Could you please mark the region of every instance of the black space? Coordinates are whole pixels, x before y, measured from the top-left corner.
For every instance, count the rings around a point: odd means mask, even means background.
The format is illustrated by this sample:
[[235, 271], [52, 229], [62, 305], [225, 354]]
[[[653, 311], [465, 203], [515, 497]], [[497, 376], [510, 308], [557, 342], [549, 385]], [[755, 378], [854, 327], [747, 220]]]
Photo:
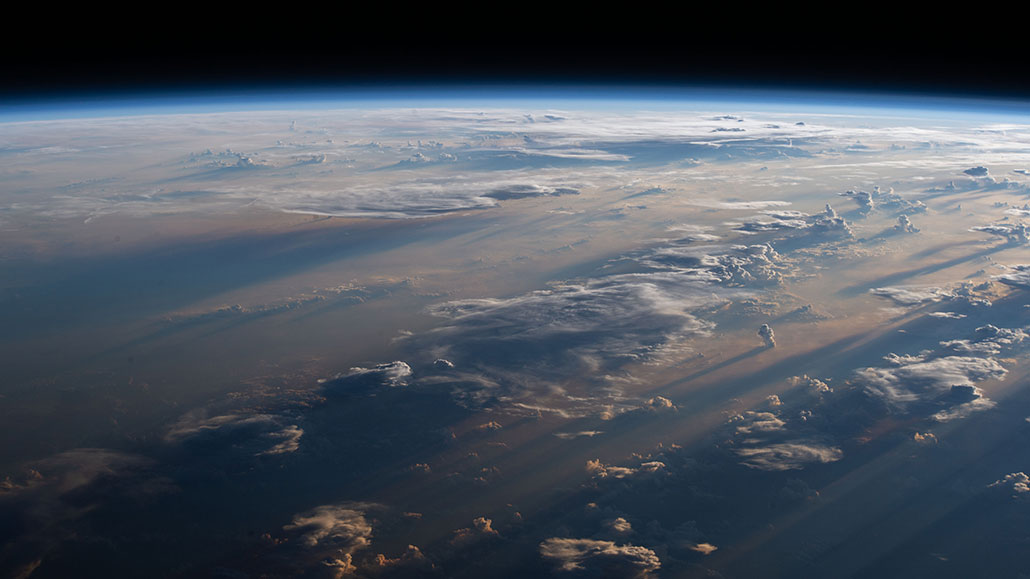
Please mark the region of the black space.
[[351, 13], [259, 13], [248, 6], [221, 6], [240, 14], [167, 14], [158, 9], [142, 20], [125, 19], [123, 14], [88, 14], [80, 24], [73, 15], [58, 25], [46, 24], [29, 29], [30, 36], [9, 35], [0, 41], [0, 99], [12, 101], [94, 94], [149, 93], [171, 90], [293, 89], [384, 85], [511, 84], [606, 84], [745, 87], [886, 92], [1022, 99], [1030, 98], [1030, 77], [1025, 72], [1030, 49], [997, 15], [935, 13], [933, 20], [918, 16], [903, 20], [883, 8], [838, 6], [830, 13], [757, 13], [742, 5], [707, 5], [701, 10], [686, 4], [666, 13], [645, 5], [632, 11], [627, 5], [588, 17], [562, 16], [528, 5], [484, 5], [464, 11], [456, 7], [426, 6], [419, 13], [398, 5], [383, 5], [379, 14]]

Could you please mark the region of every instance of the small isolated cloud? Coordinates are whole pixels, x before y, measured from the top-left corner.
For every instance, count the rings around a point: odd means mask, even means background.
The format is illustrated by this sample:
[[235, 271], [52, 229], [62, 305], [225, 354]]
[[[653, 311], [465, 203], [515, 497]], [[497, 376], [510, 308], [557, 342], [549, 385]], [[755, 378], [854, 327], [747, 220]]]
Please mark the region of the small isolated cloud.
[[645, 408], [654, 411], [664, 411], [669, 410], [673, 411], [677, 410], [676, 405], [669, 399], [662, 396], [656, 396], [649, 399], [645, 402]]
[[324, 505], [295, 515], [291, 523], [284, 526], [284, 530], [296, 537], [296, 542], [308, 550], [324, 551], [326, 554], [349, 555], [370, 545], [373, 530], [365, 515], [367, 510], [378, 506], [368, 503], [340, 503], [342, 504]]
[[624, 467], [604, 464], [598, 459], [593, 460], [588, 460], [586, 466], [586, 471], [596, 479], [623, 479], [643, 475], [653, 475], [657, 473], [664, 472], [666, 467], [665, 463], [658, 461], [652, 461], [644, 462], [636, 467]]
[[264, 437], [276, 443], [272, 447], [260, 453], [264, 455], [274, 455], [295, 452], [299, 447], [299, 441], [305, 432], [296, 425], [290, 425], [280, 430], [267, 433]]
[[1030, 203], [1026, 203], [1023, 207], [1019, 208], [1011, 208], [1006, 210], [1004, 214], [1023, 217], [1030, 216]]
[[913, 436], [913, 440], [917, 443], [924, 445], [934, 445], [938, 443], [938, 438], [933, 433], [929, 432], [925, 433], [915, 432]]
[[759, 218], [744, 222], [739, 224], [734, 227], [735, 230], [747, 233], [757, 233], [790, 230], [799, 230], [809, 228], [809, 223], [802, 219], [763, 219]]
[[375, 571], [381, 570], [398, 573], [404, 576], [410, 575], [415, 576], [421, 576], [427, 574], [432, 574], [435, 569], [434, 564], [422, 552], [417, 546], [409, 544], [404, 552], [398, 558], [389, 558], [382, 554], [377, 554], [375, 562]]
[[762, 338], [766, 347], [769, 348], [774, 348], [776, 345], [774, 333], [771, 327], [767, 324], [762, 324], [757, 332], [758, 336]]
[[811, 225], [811, 229], [813, 232], [829, 234], [838, 234], [851, 239], [854, 235], [850, 226], [844, 218], [838, 215], [829, 203], [826, 203], [823, 214], [816, 216]]
[[692, 224], [681, 224], [668, 227], [667, 230], [681, 236], [677, 241], [682, 243], [703, 242], [711, 242], [719, 240], [720, 236], [710, 233], [712, 228], [708, 226]]
[[1012, 243], [1018, 243], [1023, 244], [1030, 243], [1030, 229], [1027, 225], [1022, 223], [1012, 224], [997, 223], [988, 225], [971, 227], [969, 231], [987, 233], [998, 237], [1002, 237]]
[[688, 547], [688, 549], [700, 553], [704, 555], [709, 555], [719, 548], [709, 543], [698, 543]]
[[872, 194], [864, 191], [852, 191], [850, 190], [839, 194], [842, 196], [851, 198], [864, 210], [869, 211], [873, 209], [875, 205]]
[[736, 453], [745, 460], [740, 463], [754, 469], [773, 471], [796, 470], [812, 464], [828, 463], [840, 460], [843, 456], [843, 451], [839, 448], [816, 442], [804, 440], [797, 440], [757, 447], [736, 449]]
[[598, 435], [603, 434], [603, 431], [589, 430], [590, 431], [566, 432], [558, 432], [554, 433], [554, 436], [565, 440], [583, 437], [591, 438]]
[[893, 229], [898, 232], [905, 233], [915, 233], [919, 232], [919, 229], [915, 227], [908, 216], [903, 214], [898, 217], [897, 222]]
[[630, 533], [633, 531], [631, 523], [621, 516], [605, 522], [604, 525], [611, 531], [620, 535], [625, 535]]
[[970, 168], [963, 171], [963, 173], [972, 177], [981, 178], [990, 176], [988, 168], [981, 166]]
[[621, 577], [644, 577], [661, 568], [660, 560], [654, 551], [645, 547], [632, 545], [618, 545], [612, 541], [587, 539], [561, 538], [546, 539], [540, 545], [540, 552], [543, 558], [554, 564], [557, 570], [567, 572], [580, 572], [588, 576]]
[[767, 209], [773, 207], [783, 207], [790, 206], [792, 202], [773, 200], [766, 201], [753, 201], [731, 202], [720, 202], [715, 205], [724, 209], [747, 210]]
[[254, 455], [274, 455], [290, 453], [298, 450], [304, 431], [297, 424], [288, 424], [289, 418], [270, 414], [257, 414], [235, 413], [212, 416], [207, 416], [201, 412], [193, 412], [182, 417], [170, 427], [165, 436], [165, 441], [173, 443], [185, 442], [192, 445], [212, 445], [223, 444], [251, 450]]
[[806, 304], [791, 311], [780, 317], [785, 321], [808, 322], [816, 322], [834, 318], [831, 314], [819, 310], [811, 304]]
[[581, 192], [576, 189], [568, 187], [556, 187], [534, 184], [514, 184], [496, 188], [484, 194], [484, 196], [499, 200], [521, 199], [525, 198], [551, 196], [555, 197], [565, 195], [577, 195]]
[[875, 288], [868, 290], [871, 294], [889, 299], [901, 305], [910, 306], [934, 302], [938, 302], [944, 299], [953, 297], [953, 293], [938, 287], [899, 286], [895, 287], [887, 287]]
[[931, 317], [943, 319], [962, 319], [967, 317], [966, 314], [961, 314], [954, 312], [947, 311], [949, 312], [932, 312], [926, 315]]
[[818, 394], [830, 393], [834, 391], [827, 383], [819, 379], [811, 377], [807, 375], [795, 376], [788, 378], [788, 382], [791, 386], [798, 387], [804, 387], [811, 392]]
[[500, 430], [504, 427], [496, 421], [491, 420], [489, 422], [478, 425], [474, 427], [474, 431], [481, 433], [485, 433]]
[[454, 535], [451, 540], [452, 546], [467, 546], [486, 538], [498, 537], [499, 533], [492, 527], [493, 522], [492, 519], [484, 517], [477, 517], [472, 522], [472, 526], [454, 531]]
[[706, 540], [705, 534], [699, 529], [695, 520], [689, 520], [678, 525], [675, 529], [669, 530], [663, 528], [655, 520], [648, 524], [643, 532], [651, 541], [660, 542], [662, 546], [661, 552], [667, 549], [681, 552], [686, 551], [708, 555], [716, 551], [718, 547]]
[[409, 472], [420, 474], [428, 474], [432, 472], [431, 466], [427, 463], [416, 463], [409, 466], [408, 469]]
[[810, 214], [794, 210], [765, 210], [760, 212], [761, 214], [769, 216], [779, 220], [794, 220], [808, 218]]
[[730, 419], [730, 423], [735, 425], [735, 430], [737, 434], [746, 434], [765, 433], [784, 430], [786, 423], [773, 413], [769, 412], [765, 412], [746, 411], [742, 414], [739, 414]]
[[360, 377], [376, 379], [382, 383], [389, 386], [403, 386], [407, 384], [407, 380], [412, 374], [412, 369], [408, 364], [402, 361], [394, 361], [394, 362], [378, 364], [371, 368], [355, 367], [351, 368], [348, 374], [340, 378], [347, 378]]
[[1008, 273], [998, 275], [993, 278], [1004, 284], [1021, 289], [1030, 289], [1030, 265], [1019, 264], [1008, 267]]

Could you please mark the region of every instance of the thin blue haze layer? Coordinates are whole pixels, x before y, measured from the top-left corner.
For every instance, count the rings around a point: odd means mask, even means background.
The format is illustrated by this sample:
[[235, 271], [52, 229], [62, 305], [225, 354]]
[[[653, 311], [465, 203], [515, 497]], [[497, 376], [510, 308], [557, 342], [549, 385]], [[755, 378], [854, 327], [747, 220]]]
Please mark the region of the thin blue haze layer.
[[622, 109], [650, 110], [744, 106], [754, 110], [773, 109], [786, 112], [888, 112], [922, 118], [938, 116], [943, 113], [1010, 119], [1030, 116], [1030, 101], [1011, 98], [975, 98], [951, 96], [946, 94], [874, 93], [790, 89], [774, 90], [766, 88], [650, 85], [449, 85], [445, 86], [386, 84], [370, 86], [316, 87], [288, 90], [264, 88], [212, 91], [195, 90], [47, 95], [12, 99], [0, 103], [0, 122], [123, 116], [274, 110], [315, 110], [338, 109], [476, 106], [532, 108], [538, 107], [617, 110]]

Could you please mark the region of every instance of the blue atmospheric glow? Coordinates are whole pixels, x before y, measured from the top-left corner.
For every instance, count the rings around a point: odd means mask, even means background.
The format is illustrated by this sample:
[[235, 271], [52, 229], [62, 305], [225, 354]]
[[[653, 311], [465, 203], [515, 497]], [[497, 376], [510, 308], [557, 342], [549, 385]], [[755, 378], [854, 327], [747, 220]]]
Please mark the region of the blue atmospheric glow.
[[1030, 101], [999, 98], [976, 98], [904, 93], [877, 93], [736, 87], [642, 85], [464, 85], [444, 86], [398, 85], [316, 87], [288, 90], [261, 88], [252, 90], [208, 91], [173, 91], [141, 93], [104, 93], [57, 95], [12, 99], [0, 104], [0, 120], [7, 122], [77, 118], [274, 110], [298, 110], [423, 107], [428, 108], [461, 106], [567, 108], [619, 110], [623, 108], [661, 110], [689, 108], [706, 109], [745, 108], [756, 111], [771, 110], [809, 113], [850, 111], [926, 118], [939, 116], [942, 111], [965, 116], [1006, 118], [1030, 116]]

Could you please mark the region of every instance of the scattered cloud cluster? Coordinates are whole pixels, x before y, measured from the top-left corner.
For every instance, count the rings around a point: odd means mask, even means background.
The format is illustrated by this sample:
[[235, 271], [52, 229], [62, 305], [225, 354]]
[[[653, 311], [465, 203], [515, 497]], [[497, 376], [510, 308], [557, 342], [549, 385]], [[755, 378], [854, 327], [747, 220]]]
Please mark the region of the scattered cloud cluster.
[[1002, 478], [989, 485], [989, 487], [994, 487], [1007, 488], [1017, 496], [1023, 495], [1030, 492], [1030, 476], [1022, 472], [1014, 472], [1006, 475]]
[[[657, 360], [668, 352], [683, 352], [694, 340], [708, 334], [714, 326], [701, 313], [733, 300], [747, 299], [755, 290], [779, 287], [797, 268], [769, 244], [737, 245], [700, 245], [692, 228], [685, 237], [667, 241], [653, 248], [628, 254], [619, 259], [638, 271], [551, 283], [550, 288], [511, 297], [454, 300], [430, 306], [429, 313], [445, 319], [444, 324], [412, 342], [413, 347], [431, 349], [434, 356], [445, 358], [451, 365], [436, 364], [428, 382], [448, 382], [464, 403], [476, 406], [501, 406], [511, 411], [560, 412], [567, 416], [593, 413], [608, 416], [633, 407], [629, 400], [621, 399], [621, 388], [607, 380], [586, 392], [565, 393], [568, 380], [606, 374], [627, 363]], [[824, 214], [806, 218], [823, 229], [846, 228], [846, 223], [829, 207]], [[783, 218], [798, 217], [800, 213], [777, 209], [767, 212]], [[763, 330], [762, 338], [769, 346], [775, 344], [771, 328]], [[552, 401], [542, 407], [541, 400]]]
[[903, 355], [891, 354], [885, 357], [888, 366], [863, 368], [855, 371], [855, 380], [872, 395], [883, 400], [893, 409], [904, 411], [917, 407], [941, 422], [965, 416], [974, 411], [987, 409], [995, 406], [976, 384], [986, 380], [1002, 380], [1008, 372], [993, 356], [1022, 342], [1026, 335], [1025, 331], [1000, 328], [988, 325], [977, 328], [973, 338], [943, 341], [937, 349], [924, 351], [917, 355]]
[[895, 192], [892, 187], [885, 191], [875, 186], [872, 192], [850, 190], [840, 194], [841, 196], [853, 199], [864, 213], [876, 210], [890, 212], [903, 212], [908, 214], [926, 211], [927, 207], [922, 201], [910, 201]]
[[837, 214], [830, 204], [826, 204], [824, 211], [820, 214], [812, 215], [797, 211], [763, 211], [761, 215], [738, 224], [732, 224], [735, 231], [751, 235], [761, 233], [789, 231], [805, 231], [811, 234], [819, 234], [825, 236], [834, 235], [845, 238], [853, 238], [853, 231], [845, 219]]
[[813, 405], [820, 406], [824, 401], [823, 396], [834, 392], [824, 381], [801, 375], [788, 381], [794, 388], [784, 394], [787, 401], [779, 395], [770, 395], [762, 406], [733, 415], [724, 426], [730, 438], [730, 450], [739, 460], [739, 464], [755, 470], [772, 472], [804, 469], [810, 466], [835, 462], [843, 458], [844, 453], [840, 446], [832, 441], [835, 433], [823, 431], [810, 421]]
[[641, 263], [653, 268], [669, 270], [684, 274], [692, 274], [702, 280], [712, 281], [731, 286], [747, 286], [756, 287], [781, 285], [785, 273], [790, 271], [790, 267], [783, 258], [770, 244], [719, 246], [694, 246], [677, 243], [655, 249], [646, 254], [640, 259]]
[[[447, 302], [431, 307], [431, 313], [446, 319], [445, 325], [426, 336], [461, 368], [477, 368], [489, 378], [474, 380], [470, 385], [490, 400], [506, 399], [510, 402], [536, 398], [539, 394], [556, 391], [544, 379], [559, 383], [589, 370], [596, 371], [655, 356], [667, 345], [707, 334], [712, 324], [695, 316], [694, 310], [724, 300], [710, 292], [706, 276], [691, 272], [661, 272], [607, 276], [583, 281], [554, 284], [552, 288], [505, 299], [472, 299]], [[512, 371], [523, 372], [530, 368], [535, 372], [532, 380], [512, 376]], [[539, 390], [527, 387], [534, 382], [539, 384]]]
[[369, 510], [382, 508], [374, 503], [341, 503], [325, 505], [294, 515], [292, 522], [283, 526], [283, 531], [293, 547], [290, 557], [292, 567], [301, 570], [323, 569], [332, 577], [338, 578], [355, 574], [359, 570], [355, 555], [371, 547], [373, 528], [366, 515]]
[[[876, 129], [854, 127], [825, 116], [826, 124], [774, 114], [730, 121], [697, 112], [564, 111], [560, 114], [499, 108], [480, 111], [441, 109], [338, 111], [307, 118], [310, 112], [267, 112], [244, 119], [233, 113], [176, 116], [176, 124], [161, 118], [88, 120], [64, 123], [65, 142], [82, 143], [79, 147], [39, 144], [53, 138], [53, 125], [25, 122], [9, 135], [7, 145], [20, 152], [16, 164], [62, 163], [72, 159], [126, 168], [116, 188], [103, 177], [79, 184], [80, 195], [52, 196], [43, 203], [11, 203], [13, 210], [86, 217], [115, 213], [149, 214], [217, 209], [230, 212], [250, 203], [276, 210], [353, 217], [411, 218], [493, 207], [499, 198], [513, 199], [580, 187], [550, 180], [549, 169], [571, 165], [591, 171], [613, 165], [696, 164], [706, 161], [772, 159], [820, 155], [829, 150], [865, 155], [886, 150], [933, 146], [936, 158], [948, 150], [973, 146], [982, 154], [1024, 150], [1026, 132], [1014, 126], [999, 130], [978, 127], [940, 128], [895, 126]], [[755, 209], [785, 205], [789, 202], [736, 200], [722, 201], [727, 209]], [[489, 183], [498, 173], [521, 171], [525, 190]], [[873, 166], [939, 165], [943, 160], [877, 160], [867, 162]], [[866, 193], [870, 205], [894, 208], [896, 201], [890, 192]], [[163, 194], [130, 202], [118, 196], [153, 189], [164, 189]], [[985, 166], [964, 171], [972, 180], [993, 180]], [[211, 139], [229, 133], [238, 144], [228, 148]], [[133, 155], [123, 155], [129, 143], [148, 143]], [[438, 175], [442, 167], [451, 171], [449, 188]], [[302, 122], [318, 129], [289, 130], [292, 122]], [[182, 155], [182, 142], [199, 152]], [[412, 139], [413, 134], [435, 135], [434, 139]]]

